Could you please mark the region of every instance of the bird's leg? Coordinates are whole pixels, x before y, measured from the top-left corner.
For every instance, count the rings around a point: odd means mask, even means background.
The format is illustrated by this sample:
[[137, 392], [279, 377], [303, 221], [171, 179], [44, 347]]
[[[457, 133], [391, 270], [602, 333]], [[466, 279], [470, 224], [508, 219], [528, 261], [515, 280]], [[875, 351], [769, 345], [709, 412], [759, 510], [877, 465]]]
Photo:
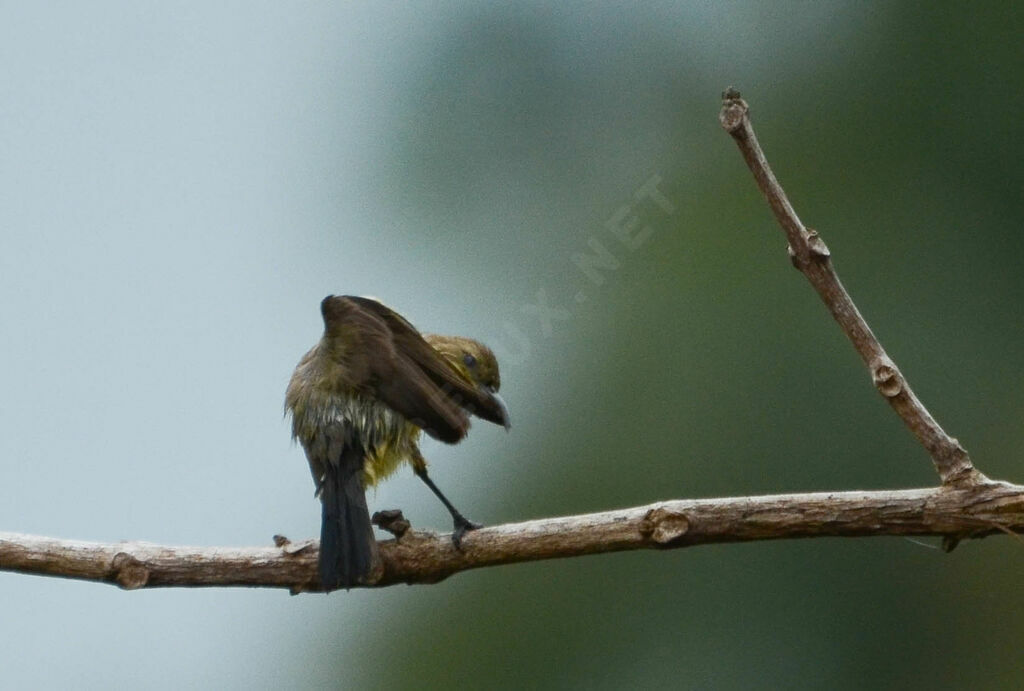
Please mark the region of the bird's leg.
[[413, 463], [414, 473], [421, 478], [446, 507], [452, 516], [454, 524], [454, 531], [451, 539], [457, 549], [461, 549], [461, 541], [466, 532], [484, 527], [464, 517], [454, 506], [440, 490], [430, 478], [427, 472], [425, 460], [418, 456]]

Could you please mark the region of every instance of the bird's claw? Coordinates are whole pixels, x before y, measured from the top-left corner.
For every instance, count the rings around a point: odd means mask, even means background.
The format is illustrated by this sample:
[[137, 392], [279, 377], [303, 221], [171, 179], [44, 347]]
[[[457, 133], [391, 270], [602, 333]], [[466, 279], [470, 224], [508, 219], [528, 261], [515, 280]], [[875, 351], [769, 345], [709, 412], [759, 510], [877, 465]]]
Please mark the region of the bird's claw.
[[455, 519], [454, 524], [454, 530], [452, 536], [452, 540], [453, 544], [457, 550], [461, 551], [462, 547], [461, 544], [463, 538], [467, 532], [479, 529], [483, 527], [483, 525], [469, 520], [461, 516]]

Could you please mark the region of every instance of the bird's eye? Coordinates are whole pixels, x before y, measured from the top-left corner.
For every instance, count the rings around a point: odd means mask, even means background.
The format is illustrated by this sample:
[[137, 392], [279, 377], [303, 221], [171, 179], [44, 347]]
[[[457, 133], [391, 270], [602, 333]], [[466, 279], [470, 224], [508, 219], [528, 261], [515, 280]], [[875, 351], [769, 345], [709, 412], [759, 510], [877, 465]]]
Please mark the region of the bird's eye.
[[477, 362], [475, 357], [472, 354], [466, 353], [463, 356], [463, 360], [466, 366], [471, 368], [476, 366]]

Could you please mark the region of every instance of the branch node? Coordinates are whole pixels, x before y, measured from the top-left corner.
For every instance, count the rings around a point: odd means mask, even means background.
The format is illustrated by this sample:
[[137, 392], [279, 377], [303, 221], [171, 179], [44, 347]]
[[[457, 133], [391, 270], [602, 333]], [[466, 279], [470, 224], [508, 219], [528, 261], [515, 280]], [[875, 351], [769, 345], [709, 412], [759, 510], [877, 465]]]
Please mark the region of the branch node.
[[830, 258], [830, 251], [816, 230], [808, 228], [806, 233], [802, 233], [801, 241], [804, 248], [806, 257], [802, 258], [799, 253], [795, 250], [791, 244], [787, 244], [787, 252], [793, 266], [799, 270], [804, 271], [807, 264], [811, 261], [825, 262]]
[[689, 531], [690, 521], [686, 514], [669, 510], [662, 507], [658, 507], [647, 512], [640, 526], [640, 532], [643, 537], [661, 545], [673, 543], [683, 536]]
[[398, 541], [408, 532], [411, 526], [410, 522], [406, 519], [400, 509], [394, 509], [392, 510], [383, 510], [375, 512], [371, 518], [371, 522], [383, 530], [393, 534]]
[[948, 437], [946, 446], [939, 452], [936, 462], [944, 487], [964, 488], [989, 482], [988, 478], [974, 468], [966, 449], [962, 446], [956, 438]]
[[111, 568], [114, 572], [113, 578], [120, 587], [126, 590], [140, 589], [146, 586], [149, 580], [150, 573], [146, 565], [134, 557], [124, 552], [118, 552], [111, 561]]
[[317, 544], [311, 539], [304, 540], [294, 544], [290, 539], [283, 535], [278, 534], [273, 536], [274, 545], [280, 549], [284, 555], [294, 555], [307, 551]]
[[294, 543], [289, 541], [280, 547], [282, 552], [283, 553], [290, 556], [300, 554], [308, 551], [319, 545], [313, 539], [309, 539]]
[[830, 251], [816, 229], [807, 228], [806, 242], [811, 258], [819, 260], [824, 260], [830, 258]]
[[891, 359], [886, 354], [873, 359], [870, 366], [873, 382], [878, 391], [887, 398], [894, 398], [902, 392], [904, 387], [902, 375]]

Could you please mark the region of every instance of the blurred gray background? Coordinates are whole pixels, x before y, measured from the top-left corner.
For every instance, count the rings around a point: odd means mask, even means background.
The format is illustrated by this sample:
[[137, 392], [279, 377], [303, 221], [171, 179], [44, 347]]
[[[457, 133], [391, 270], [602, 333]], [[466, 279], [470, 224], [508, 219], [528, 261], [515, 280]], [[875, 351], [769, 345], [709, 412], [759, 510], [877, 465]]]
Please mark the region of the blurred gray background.
[[[934, 485], [931, 462], [871, 387], [866, 371], [805, 280], [788, 265], [784, 241], [730, 138], [717, 125], [720, 91], [735, 84], [749, 101], [766, 152], [805, 222], [821, 231], [854, 298], [924, 401], [990, 476], [1022, 481], [1024, 240], [1021, 10], [1013, 4], [803, 3], [516, 4], [172, 3], [0, 3], [0, 530], [91, 540], [210, 545], [268, 545], [276, 532], [298, 539], [318, 534], [319, 508], [301, 450], [291, 444], [281, 398], [294, 364], [321, 334], [318, 301], [329, 292], [378, 295], [423, 329], [476, 336], [497, 349], [514, 426], [510, 434], [481, 423], [461, 446], [425, 445], [435, 478], [469, 517], [489, 524], [637, 505], [672, 498]], [[1024, 548], [999, 536], [948, 553], [898, 538], [795, 541], [609, 555], [463, 573], [439, 585], [292, 597], [283, 591], [229, 589], [123, 592], [108, 586], [0, 572], [0, 684], [12, 688], [276, 689], [283, 688], [1010, 688], [1020, 684]], [[420, 528], [449, 529], [447, 514], [410, 471], [370, 495], [372, 508], [400, 508]], [[605, 226], [624, 206], [652, 231], [634, 251], [620, 244]], [[573, 263], [597, 241], [618, 263], [597, 285]], [[633, 196], [654, 174], [674, 213]], [[548, 328], [529, 310], [541, 299], [562, 310]]]

